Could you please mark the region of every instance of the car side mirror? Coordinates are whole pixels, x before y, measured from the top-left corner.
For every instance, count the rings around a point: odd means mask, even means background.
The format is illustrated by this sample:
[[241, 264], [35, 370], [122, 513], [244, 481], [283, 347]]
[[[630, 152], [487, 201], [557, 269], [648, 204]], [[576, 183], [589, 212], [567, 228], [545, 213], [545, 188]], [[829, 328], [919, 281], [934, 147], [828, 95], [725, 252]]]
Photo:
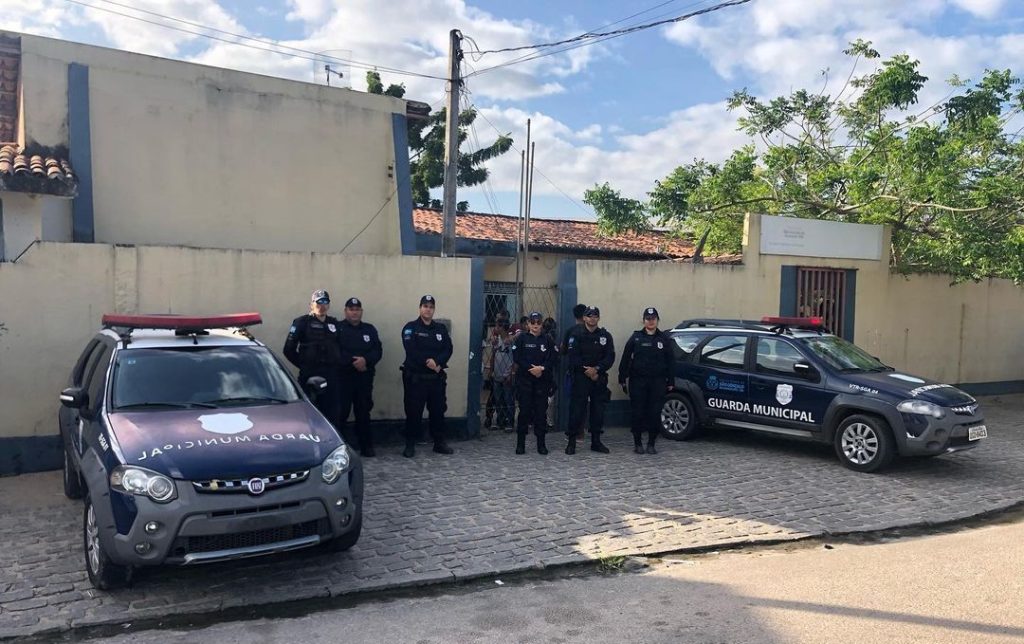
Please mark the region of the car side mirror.
[[796, 375], [809, 380], [813, 380], [817, 375], [817, 371], [810, 365], [806, 363], [800, 362], [793, 365], [793, 369]]
[[76, 409], [85, 408], [88, 404], [88, 393], [83, 387], [70, 387], [63, 390], [60, 395], [60, 402], [66, 407]]
[[327, 386], [327, 380], [320, 376], [313, 376], [308, 378], [305, 384], [308, 393], [313, 394], [318, 394], [325, 390]]

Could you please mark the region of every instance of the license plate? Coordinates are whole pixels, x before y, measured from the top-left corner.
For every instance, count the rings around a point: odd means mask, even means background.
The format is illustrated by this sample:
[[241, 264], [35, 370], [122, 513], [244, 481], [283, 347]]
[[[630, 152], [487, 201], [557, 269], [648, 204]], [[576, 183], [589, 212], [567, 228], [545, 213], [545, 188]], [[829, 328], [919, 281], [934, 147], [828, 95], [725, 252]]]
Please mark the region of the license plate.
[[969, 441], [973, 441], [988, 437], [987, 436], [987, 429], [986, 425], [979, 425], [979, 426], [968, 427], [968, 437]]

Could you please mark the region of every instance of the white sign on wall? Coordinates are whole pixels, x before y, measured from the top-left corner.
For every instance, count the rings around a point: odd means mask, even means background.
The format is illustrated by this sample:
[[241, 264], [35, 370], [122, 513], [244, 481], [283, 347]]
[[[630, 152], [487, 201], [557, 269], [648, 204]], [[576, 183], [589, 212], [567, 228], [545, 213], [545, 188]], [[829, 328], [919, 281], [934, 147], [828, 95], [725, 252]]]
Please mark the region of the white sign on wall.
[[882, 256], [883, 226], [764, 215], [761, 219], [760, 254], [854, 259], [880, 260]]

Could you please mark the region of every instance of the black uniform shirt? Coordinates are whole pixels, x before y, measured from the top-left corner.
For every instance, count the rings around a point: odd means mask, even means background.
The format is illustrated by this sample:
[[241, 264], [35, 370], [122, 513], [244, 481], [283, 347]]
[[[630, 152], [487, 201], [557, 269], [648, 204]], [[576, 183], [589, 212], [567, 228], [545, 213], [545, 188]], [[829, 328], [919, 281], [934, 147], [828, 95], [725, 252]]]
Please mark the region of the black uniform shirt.
[[599, 327], [592, 332], [588, 331], [585, 325], [580, 325], [570, 333], [567, 343], [567, 357], [569, 368], [575, 371], [581, 371], [584, 367], [591, 366], [597, 367], [599, 373], [604, 374], [614, 365], [615, 353], [612, 336], [605, 328]]
[[341, 362], [343, 370], [355, 372], [352, 362], [353, 358], [362, 357], [366, 359], [367, 373], [372, 374], [375, 370], [375, 365], [382, 359], [382, 345], [375, 327], [371, 324], [360, 322], [357, 326], [345, 321], [339, 323], [339, 341], [341, 349]]
[[443, 368], [447, 368], [447, 364], [453, 353], [453, 345], [447, 329], [443, 323], [433, 322], [428, 325], [424, 323], [418, 318], [404, 325], [402, 332], [403, 345], [406, 355], [403, 366], [410, 373], [434, 373], [426, 365], [426, 361], [431, 358]]
[[662, 377], [671, 385], [674, 362], [674, 356], [671, 344], [672, 340], [662, 331], [658, 330], [653, 334], [649, 334], [643, 329], [639, 329], [632, 334], [624, 347], [618, 374], [620, 383], [625, 383], [627, 378], [635, 376], [642, 377]]
[[340, 366], [341, 353], [338, 337], [339, 321], [335, 318], [327, 315], [322, 323], [313, 313], [293, 319], [283, 351], [286, 358], [301, 371], [305, 370]]
[[[517, 367], [518, 379], [541, 380], [548, 382], [552, 379], [557, 357], [557, 350], [550, 336], [546, 334], [535, 336], [531, 333], [525, 332], [518, 335], [515, 339], [512, 346], [513, 360]], [[543, 366], [544, 370], [539, 379], [529, 373], [529, 369], [534, 366]]]

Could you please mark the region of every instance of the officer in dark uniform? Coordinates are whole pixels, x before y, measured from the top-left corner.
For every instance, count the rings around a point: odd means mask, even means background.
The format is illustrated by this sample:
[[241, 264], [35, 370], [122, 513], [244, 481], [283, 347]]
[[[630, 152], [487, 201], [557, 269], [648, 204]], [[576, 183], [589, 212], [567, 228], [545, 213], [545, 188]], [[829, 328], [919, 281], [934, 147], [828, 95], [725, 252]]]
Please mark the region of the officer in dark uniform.
[[305, 387], [309, 377], [318, 376], [326, 380], [326, 387], [318, 391], [314, 401], [316, 408], [338, 429], [338, 383], [341, 354], [338, 338], [338, 319], [327, 315], [330, 305], [330, 297], [328, 291], [320, 289], [313, 292], [311, 296], [310, 312], [293, 320], [283, 350], [286, 359], [299, 369], [299, 381]]
[[519, 334], [512, 345], [513, 360], [516, 367], [516, 390], [520, 408], [518, 417], [516, 454], [524, 454], [526, 437], [529, 425], [533, 425], [537, 443], [537, 452], [542, 455], [548, 454], [545, 439], [547, 429], [546, 422], [546, 414], [548, 399], [553, 387], [557, 355], [556, 346], [551, 336], [543, 331], [543, 315], [538, 312], [531, 312], [527, 320], [527, 331]]
[[352, 297], [345, 302], [345, 320], [339, 325], [339, 339], [341, 350], [339, 393], [339, 422], [343, 432], [350, 413], [354, 406], [355, 424], [355, 434], [362, 456], [371, 457], [375, 455], [369, 423], [373, 400], [372, 396], [375, 365], [382, 359], [382, 346], [375, 326], [362, 321], [363, 308], [359, 299]]
[[404, 404], [406, 416], [404, 457], [415, 457], [415, 445], [421, 435], [423, 409], [427, 409], [429, 416], [429, 429], [434, 444], [433, 451], [442, 454], [452, 454], [453, 450], [447, 445], [444, 436], [444, 414], [446, 410], [446, 374], [444, 370], [453, 352], [453, 346], [446, 325], [433, 321], [436, 301], [432, 295], [424, 295], [420, 300], [419, 317], [403, 326], [402, 338], [406, 356], [403, 365]]
[[598, 307], [588, 307], [583, 318], [583, 326], [575, 328], [567, 339], [567, 364], [572, 377], [570, 400], [570, 421], [567, 433], [568, 440], [566, 454], [574, 454], [576, 449], [576, 439], [582, 432], [588, 400], [590, 405], [589, 423], [591, 435], [591, 451], [606, 453], [610, 451], [600, 440], [603, 424], [605, 404], [610, 397], [610, 392], [607, 387], [608, 377], [607, 373], [614, 363], [615, 354], [612, 336], [606, 329], [597, 326], [601, 315]]
[[661, 426], [661, 414], [666, 392], [673, 388], [673, 375], [674, 357], [671, 345], [672, 340], [658, 328], [659, 314], [655, 308], [649, 307], [643, 311], [643, 328], [634, 332], [625, 345], [619, 367], [618, 380], [624, 392], [630, 396], [635, 453], [643, 455], [642, 433], [648, 431], [647, 454], [656, 454], [655, 443]]

